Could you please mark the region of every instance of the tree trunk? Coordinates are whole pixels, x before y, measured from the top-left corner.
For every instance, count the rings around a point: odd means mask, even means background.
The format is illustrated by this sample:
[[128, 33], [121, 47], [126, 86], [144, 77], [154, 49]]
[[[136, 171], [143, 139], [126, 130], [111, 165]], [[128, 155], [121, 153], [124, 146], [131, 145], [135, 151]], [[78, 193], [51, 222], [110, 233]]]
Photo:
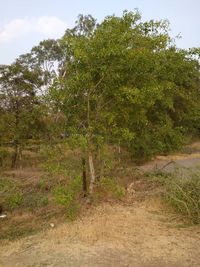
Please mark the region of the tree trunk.
[[21, 151], [20, 147], [19, 142], [15, 140], [14, 150], [14, 154], [13, 154], [11, 167], [14, 168], [15, 168], [18, 162], [20, 163], [21, 159]]
[[119, 140], [118, 145], [118, 159], [120, 163], [121, 160], [121, 145]]
[[90, 176], [90, 181], [89, 192], [90, 194], [93, 193], [94, 186], [96, 178], [95, 177], [95, 171], [93, 158], [92, 153], [92, 145], [91, 147], [92, 141], [91, 143], [92, 137], [91, 139], [92, 135], [91, 123], [90, 114], [90, 93], [88, 90], [87, 95], [87, 147], [88, 157], [88, 161]]
[[86, 171], [86, 162], [85, 158], [82, 158], [82, 185], [84, 197], [88, 196], [87, 195], [87, 186]]
[[99, 145], [98, 144], [96, 148], [95, 161], [95, 165], [96, 175], [96, 179], [99, 181], [101, 179], [103, 172], [103, 167], [101, 155], [101, 149]]
[[90, 181], [89, 192], [92, 193], [93, 193], [94, 186], [95, 182], [95, 171], [94, 167], [93, 158], [91, 151], [89, 151], [88, 154], [89, 172], [90, 170]]
[[18, 145], [16, 141], [15, 140], [14, 153], [12, 157], [12, 159], [11, 168], [15, 168], [16, 165], [19, 152]]
[[3, 165], [3, 152], [1, 152], [2, 151], [3, 151], [1, 148], [1, 143], [0, 145], [0, 166], [1, 168]]
[[[19, 142], [18, 137], [15, 137], [14, 142], [14, 153], [12, 159], [11, 167], [14, 168], [16, 167], [17, 161], [21, 159], [21, 155], [20, 146]], [[19, 122], [20, 118], [19, 117], [19, 105], [20, 105], [18, 101], [16, 101], [15, 118], [15, 132], [17, 135], [19, 127]]]

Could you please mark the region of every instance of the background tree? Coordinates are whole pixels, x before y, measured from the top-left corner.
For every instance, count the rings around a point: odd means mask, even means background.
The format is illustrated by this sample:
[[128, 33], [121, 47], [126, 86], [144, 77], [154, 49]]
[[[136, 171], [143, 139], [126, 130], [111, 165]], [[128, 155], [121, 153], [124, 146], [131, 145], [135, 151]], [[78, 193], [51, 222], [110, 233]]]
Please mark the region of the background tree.
[[8, 135], [7, 137], [7, 141], [12, 142], [14, 146], [14, 152], [12, 160], [12, 168], [16, 165], [18, 159], [20, 158], [22, 145], [25, 140], [32, 137], [34, 125], [35, 125], [38, 118], [38, 107], [39, 103], [36, 95], [38, 88], [43, 84], [37, 72], [30, 71], [25, 67], [17, 62], [9, 66], [1, 66], [0, 71], [0, 81], [1, 103], [1, 109], [3, 109], [5, 115]]

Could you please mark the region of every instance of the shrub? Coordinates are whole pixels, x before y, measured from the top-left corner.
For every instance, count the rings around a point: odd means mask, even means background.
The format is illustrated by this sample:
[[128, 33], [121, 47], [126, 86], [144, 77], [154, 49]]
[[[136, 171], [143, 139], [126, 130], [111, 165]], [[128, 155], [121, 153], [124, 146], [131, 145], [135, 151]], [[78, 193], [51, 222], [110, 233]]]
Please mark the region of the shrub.
[[80, 174], [81, 166], [80, 161], [77, 160], [77, 156], [64, 144], [59, 145], [49, 146], [44, 146], [41, 148], [41, 152], [44, 162], [42, 163], [42, 167], [45, 171], [51, 175], [55, 176], [56, 175], [68, 176], [72, 177], [76, 176]]
[[172, 180], [171, 179], [170, 183], [167, 183], [166, 188], [166, 198], [173, 208], [190, 220], [191, 222], [195, 224], [199, 224], [200, 222], [200, 175], [198, 176], [194, 175], [189, 179], [183, 179], [185, 178]]
[[173, 151], [180, 150], [185, 143], [189, 140], [184, 134], [181, 127], [181, 129], [177, 127], [177, 128], [170, 127], [169, 125], [165, 125], [165, 128], [164, 126], [158, 127], [158, 126], [153, 129], [149, 129], [148, 127], [144, 129], [143, 128], [143, 132], [139, 131], [136, 135], [132, 142], [130, 144], [130, 148], [132, 152], [135, 159], [139, 161], [149, 159], [158, 154], [165, 154]]
[[7, 208], [12, 210], [13, 209], [14, 209], [18, 207], [22, 204], [23, 198], [22, 194], [19, 192], [15, 193], [13, 193], [9, 196], [8, 197], [6, 200], [6, 204]]
[[77, 217], [79, 209], [78, 196], [80, 195], [81, 191], [82, 182], [81, 177], [78, 176], [70, 181], [68, 185], [64, 186], [58, 185], [54, 190], [54, 194], [53, 192], [55, 202], [65, 207], [66, 211], [66, 217], [71, 220], [73, 220]]
[[24, 194], [23, 206], [27, 208], [32, 209], [43, 207], [47, 205], [48, 203], [48, 197], [41, 193], [35, 192], [31, 192], [29, 193], [25, 195]]
[[45, 191], [46, 187], [47, 189], [48, 183], [45, 178], [42, 178], [38, 181], [37, 186], [40, 190]]
[[109, 194], [113, 197], [119, 199], [120, 199], [125, 195], [125, 191], [124, 187], [123, 187], [118, 183], [116, 179], [112, 178], [105, 177], [101, 178], [101, 179], [99, 183], [101, 189], [102, 188], [104, 192]]
[[10, 178], [4, 177], [0, 177], [0, 203], [7, 209], [14, 209], [20, 206], [23, 198], [21, 193], [19, 189], [15, 183]]
[[187, 219], [194, 224], [200, 224], [200, 172], [197, 171], [196, 173], [189, 173], [189, 177], [182, 177], [180, 173], [171, 174], [161, 173], [157, 173], [148, 175], [148, 179], [155, 182], [160, 184], [163, 188], [163, 196], [167, 203], [174, 208], [174, 210], [183, 215]]

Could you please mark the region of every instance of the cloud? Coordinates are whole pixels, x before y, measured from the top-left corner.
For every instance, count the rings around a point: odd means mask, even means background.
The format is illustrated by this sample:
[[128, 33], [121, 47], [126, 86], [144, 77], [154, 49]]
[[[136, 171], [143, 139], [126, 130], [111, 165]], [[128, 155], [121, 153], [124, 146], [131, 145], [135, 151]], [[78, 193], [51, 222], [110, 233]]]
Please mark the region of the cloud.
[[16, 19], [11, 21], [4, 25], [0, 29], [0, 43], [6, 43], [11, 42], [18, 38], [19, 38], [31, 33], [39, 33], [49, 38], [57, 38], [61, 36], [64, 32], [67, 26], [65, 22], [60, 19], [56, 17], [44, 16], [37, 18], [32, 18]]
[[37, 20], [35, 30], [46, 35], [50, 35], [57, 36], [63, 34], [66, 29], [66, 23], [58, 18], [56, 17], [52, 17], [44, 16], [42, 17], [41, 17]]
[[31, 26], [30, 22], [29, 22], [24, 19], [15, 19], [3, 26], [3, 29], [0, 29], [0, 42], [8, 42], [12, 40], [13, 40], [19, 36], [21, 36], [31, 31]]

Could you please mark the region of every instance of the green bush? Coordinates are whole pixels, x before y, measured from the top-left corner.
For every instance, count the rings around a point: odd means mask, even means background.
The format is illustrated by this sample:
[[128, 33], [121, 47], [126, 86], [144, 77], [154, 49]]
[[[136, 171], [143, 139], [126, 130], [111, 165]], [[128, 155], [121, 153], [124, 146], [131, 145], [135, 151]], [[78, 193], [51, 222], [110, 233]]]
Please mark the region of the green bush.
[[170, 152], [176, 151], [181, 149], [184, 144], [190, 139], [184, 135], [182, 128], [174, 128], [171, 126], [166, 125], [162, 126], [157, 126], [152, 129], [146, 128], [142, 130], [140, 129], [135, 136], [133, 140], [130, 144], [130, 148], [134, 157], [138, 160], [144, 160], [149, 159], [154, 156], [160, 154], [166, 154]]
[[111, 196], [116, 198], [119, 199], [123, 198], [125, 194], [125, 188], [120, 185], [119, 184], [114, 178], [102, 177], [99, 183], [101, 189], [102, 188], [104, 192], [105, 190], [105, 193], [109, 193]]
[[6, 204], [7, 208], [12, 210], [19, 207], [22, 204], [23, 198], [22, 194], [19, 192], [15, 193], [13, 193], [9, 196], [8, 196], [6, 200]]
[[81, 190], [82, 182], [81, 177], [76, 177], [70, 181], [68, 185], [64, 186], [58, 185], [54, 190], [54, 194], [53, 192], [55, 202], [65, 207], [66, 211], [66, 217], [71, 220], [75, 219], [76, 218], [78, 214], [79, 208], [78, 198], [81, 192]]
[[20, 206], [22, 203], [23, 198], [21, 193], [16, 184], [10, 178], [4, 177], [0, 177], [0, 203], [7, 209], [14, 209]]
[[41, 148], [41, 152], [44, 162], [42, 163], [42, 167], [45, 171], [51, 175], [55, 176], [56, 175], [69, 176], [74, 177], [80, 174], [81, 166], [80, 161], [77, 160], [77, 155], [74, 154], [67, 145], [63, 144], [59, 144], [61, 145], [48, 146], [44, 146]]
[[64, 162], [64, 157], [63, 152], [61, 147], [56, 145], [54, 146], [44, 146], [42, 147], [40, 152], [44, 160], [44, 162], [42, 165], [42, 166], [44, 170], [52, 175], [59, 175], [66, 174], [66, 170]]

